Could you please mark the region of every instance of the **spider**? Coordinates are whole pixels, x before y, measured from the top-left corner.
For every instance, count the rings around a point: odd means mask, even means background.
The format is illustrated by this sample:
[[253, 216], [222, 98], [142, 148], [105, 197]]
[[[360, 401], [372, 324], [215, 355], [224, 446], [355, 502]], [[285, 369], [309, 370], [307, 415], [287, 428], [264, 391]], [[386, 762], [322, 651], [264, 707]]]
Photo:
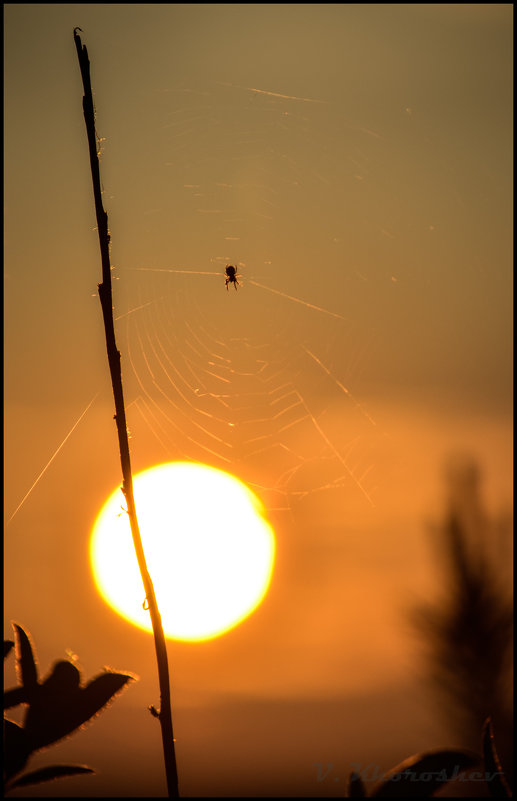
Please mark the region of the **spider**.
[[228, 283], [234, 283], [235, 287], [235, 290], [237, 290], [237, 285], [241, 286], [237, 279], [237, 268], [231, 265], [227, 265], [225, 270], [226, 274], [226, 278], [225, 285], [228, 291]]

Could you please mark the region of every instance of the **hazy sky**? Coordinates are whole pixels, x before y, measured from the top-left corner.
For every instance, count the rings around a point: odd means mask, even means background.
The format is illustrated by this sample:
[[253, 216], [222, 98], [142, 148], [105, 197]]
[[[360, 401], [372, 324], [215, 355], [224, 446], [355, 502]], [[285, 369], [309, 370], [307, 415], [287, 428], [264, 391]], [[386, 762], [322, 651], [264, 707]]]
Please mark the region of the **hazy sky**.
[[[134, 470], [183, 457], [235, 472], [261, 495], [276, 531], [278, 555], [271, 590], [262, 606], [239, 628], [207, 644], [170, 643], [181, 786], [185, 793], [251, 793], [260, 778], [262, 791], [342, 795], [339, 783], [316, 787], [314, 762], [397, 761], [413, 750], [450, 744], [431, 708], [420, 710], [416, 652], [405, 623], [405, 611], [419, 596], [435, 592], [435, 572], [424, 523], [443, 508], [442, 466], [449, 453], [468, 452], [483, 465], [485, 502], [493, 513], [512, 504], [512, 451], [513, 7], [509, 4], [211, 4], [57, 5], [5, 4], [5, 636], [17, 620], [33, 634], [44, 672], [71, 648], [89, 679], [106, 664], [141, 676], [89, 729], [61, 745], [61, 756], [99, 768], [99, 777], [63, 781], [52, 793], [87, 795], [164, 794], [158, 726], [145, 709], [158, 698], [152, 639], [108, 610], [94, 588], [88, 557], [89, 532], [101, 505], [121, 480], [97, 283], [101, 276], [80, 77], [72, 29], [80, 25], [91, 63], [105, 205], [111, 230], [115, 317], [123, 370]], [[224, 266], [237, 264], [241, 287], [225, 291]], [[33, 766], [52, 761], [48, 751]]]

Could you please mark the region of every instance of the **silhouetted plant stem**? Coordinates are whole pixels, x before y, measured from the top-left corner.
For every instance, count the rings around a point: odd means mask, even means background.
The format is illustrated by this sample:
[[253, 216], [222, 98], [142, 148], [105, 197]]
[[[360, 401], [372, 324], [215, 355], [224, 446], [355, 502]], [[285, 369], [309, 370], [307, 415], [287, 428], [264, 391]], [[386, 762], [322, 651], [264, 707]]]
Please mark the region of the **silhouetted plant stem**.
[[83, 108], [87, 132], [98, 230], [102, 264], [102, 281], [98, 286], [104, 322], [108, 359], [115, 403], [115, 417], [118, 435], [123, 480], [122, 491], [126, 500], [133, 541], [151, 618], [157, 659], [160, 691], [160, 710], [157, 714], [161, 727], [168, 792], [169, 797], [175, 798], [179, 797], [177, 772], [173, 732], [167, 651], [161, 618], [151, 578], [148, 571], [136, 514], [133, 492], [133, 486], [121, 373], [121, 357], [116, 345], [114, 327], [109, 244], [108, 217], [103, 207], [93, 101], [90, 78], [90, 65], [86, 46], [82, 45], [80, 37], [77, 32], [81, 28], [74, 28], [74, 39], [78, 55], [84, 89]]

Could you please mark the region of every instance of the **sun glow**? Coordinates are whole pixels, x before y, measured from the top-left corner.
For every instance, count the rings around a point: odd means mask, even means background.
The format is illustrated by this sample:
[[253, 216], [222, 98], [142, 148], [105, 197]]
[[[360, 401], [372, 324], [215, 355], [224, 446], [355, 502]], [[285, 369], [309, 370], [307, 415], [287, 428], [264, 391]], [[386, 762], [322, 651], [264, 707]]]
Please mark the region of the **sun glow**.
[[[275, 551], [274, 531], [266, 520], [261, 502], [240, 480], [225, 472], [199, 463], [187, 462], [170, 462], [153, 467], [135, 475], [133, 479], [136, 510], [148, 568], [154, 587], [166, 637], [182, 640], [202, 640], [217, 637], [237, 625], [253, 612], [264, 598], [271, 580]], [[96, 585], [104, 600], [120, 615], [142, 629], [151, 631], [150, 613], [143, 608], [144, 592], [136, 558], [123, 494], [119, 487], [107, 500], [95, 521], [90, 542], [90, 556]]]

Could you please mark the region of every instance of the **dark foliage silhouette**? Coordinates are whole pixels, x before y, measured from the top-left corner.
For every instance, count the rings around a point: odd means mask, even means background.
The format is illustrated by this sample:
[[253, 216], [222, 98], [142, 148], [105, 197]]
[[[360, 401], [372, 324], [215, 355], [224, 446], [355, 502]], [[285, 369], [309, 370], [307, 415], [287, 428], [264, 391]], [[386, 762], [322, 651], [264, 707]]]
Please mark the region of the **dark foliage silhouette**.
[[504, 773], [502, 767], [496, 747], [492, 723], [489, 717], [485, 722], [483, 730], [483, 746], [484, 762], [487, 774], [493, 777], [490, 787], [492, 797], [498, 797], [503, 798], [512, 796], [512, 792]]
[[56, 661], [49, 676], [42, 681], [39, 680], [36, 658], [28, 635], [20, 625], [14, 624], [15, 641], [4, 641], [4, 658], [9, 655], [16, 643], [17, 672], [21, 686], [4, 692], [4, 710], [23, 704], [27, 705], [22, 726], [4, 716], [4, 785], [6, 791], [31, 784], [52, 780], [60, 777], [95, 772], [90, 767], [77, 765], [53, 765], [19, 776], [33, 753], [66, 737], [100, 712], [135, 677], [128, 674], [106, 670], [82, 687], [80, 670], [68, 660]]
[[[426, 646], [429, 678], [443, 703], [443, 712], [460, 738], [469, 748], [476, 747], [480, 731], [488, 718], [492, 719], [497, 735], [498, 745], [509, 781], [513, 782], [513, 726], [511, 706], [511, 645], [513, 638], [513, 608], [510, 591], [501, 578], [504, 566], [501, 555], [494, 557], [498, 537], [505, 536], [509, 542], [511, 534], [487, 519], [480, 498], [480, 472], [476, 464], [468, 458], [450, 460], [446, 474], [448, 489], [447, 509], [441, 524], [432, 531], [438, 540], [444, 574], [442, 579], [443, 597], [440, 601], [423, 603], [413, 612], [412, 619]], [[485, 744], [485, 761], [488, 752]]]
[[485, 796], [496, 798], [508, 798], [513, 795], [504, 774], [496, 747], [492, 723], [489, 717], [484, 724], [482, 733], [483, 757], [467, 750], [442, 749], [414, 755], [389, 770], [368, 796], [360, 776], [354, 772], [349, 775], [347, 797], [400, 798], [424, 798], [432, 796], [445, 785], [463, 774], [474, 768], [478, 782], [480, 775], [486, 789]]

